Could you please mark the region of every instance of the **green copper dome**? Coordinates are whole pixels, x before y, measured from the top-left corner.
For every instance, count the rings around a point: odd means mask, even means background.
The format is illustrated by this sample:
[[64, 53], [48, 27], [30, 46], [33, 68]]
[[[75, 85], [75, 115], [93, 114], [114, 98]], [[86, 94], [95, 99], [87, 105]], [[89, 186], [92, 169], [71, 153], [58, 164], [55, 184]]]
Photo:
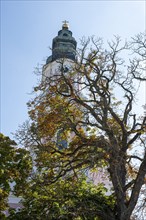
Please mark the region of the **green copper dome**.
[[67, 58], [73, 60], [75, 60], [76, 56], [76, 49], [77, 43], [74, 37], [72, 37], [72, 33], [69, 29], [67, 22], [65, 21], [62, 27], [62, 30], [59, 31], [57, 36], [53, 39], [52, 46], [52, 56], [48, 57], [47, 62], [45, 63], [49, 63], [58, 59], [63, 58]]

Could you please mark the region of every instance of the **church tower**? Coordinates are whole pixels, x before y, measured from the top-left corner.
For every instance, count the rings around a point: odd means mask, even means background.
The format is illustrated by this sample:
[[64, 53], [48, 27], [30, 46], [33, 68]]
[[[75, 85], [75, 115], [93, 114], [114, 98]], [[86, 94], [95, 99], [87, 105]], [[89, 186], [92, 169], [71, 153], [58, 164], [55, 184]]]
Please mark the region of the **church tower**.
[[52, 42], [52, 55], [47, 58], [46, 63], [43, 67], [42, 78], [43, 81], [45, 81], [46, 77], [53, 75], [53, 74], [57, 69], [59, 65], [59, 62], [56, 62], [61, 59], [62, 59], [66, 68], [66, 72], [68, 68], [76, 59], [76, 51], [77, 43], [75, 39], [72, 35], [72, 33], [69, 29], [69, 26], [67, 21], [63, 21], [62, 29], [58, 32], [58, 36], [55, 37]]
[[[67, 21], [63, 21], [62, 29], [58, 31], [58, 35], [52, 40], [52, 55], [47, 58], [46, 63], [43, 67], [42, 72], [42, 82], [46, 82], [49, 78], [49, 77], [54, 76], [58, 74], [58, 70], [60, 73], [62, 63], [63, 65], [63, 71], [65, 74], [74, 66], [76, 59], [76, 51], [77, 43], [75, 39], [72, 35], [72, 33], [69, 29], [69, 26]], [[67, 140], [64, 140], [61, 138], [63, 130], [61, 128], [57, 133], [55, 138], [56, 144], [59, 149], [66, 148], [68, 144]], [[63, 84], [61, 89], [63, 93], [68, 93], [68, 87], [64, 84]]]

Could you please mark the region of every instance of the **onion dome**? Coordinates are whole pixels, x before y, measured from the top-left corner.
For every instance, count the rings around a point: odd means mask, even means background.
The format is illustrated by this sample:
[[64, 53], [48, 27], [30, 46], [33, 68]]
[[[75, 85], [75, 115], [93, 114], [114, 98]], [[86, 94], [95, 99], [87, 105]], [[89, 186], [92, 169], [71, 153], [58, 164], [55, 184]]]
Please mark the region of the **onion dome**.
[[57, 36], [53, 39], [52, 46], [52, 56], [48, 57], [47, 62], [45, 63], [49, 63], [56, 60], [61, 58], [65, 58], [70, 59], [74, 61], [76, 58], [76, 49], [77, 43], [74, 37], [72, 37], [72, 33], [69, 29], [69, 26], [67, 21], [64, 21], [62, 26], [62, 30], [59, 31]]

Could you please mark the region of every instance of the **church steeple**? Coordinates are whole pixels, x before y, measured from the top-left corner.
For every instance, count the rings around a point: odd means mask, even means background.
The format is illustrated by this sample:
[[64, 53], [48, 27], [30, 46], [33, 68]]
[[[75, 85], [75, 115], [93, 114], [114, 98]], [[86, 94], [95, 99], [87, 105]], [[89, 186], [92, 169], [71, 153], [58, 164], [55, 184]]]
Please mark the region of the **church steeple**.
[[62, 30], [59, 31], [57, 36], [53, 39], [52, 46], [52, 56], [48, 57], [46, 64], [47, 62], [47, 64], [61, 58], [65, 58], [73, 60], [77, 59], [76, 58], [76, 49], [77, 43], [74, 37], [72, 37], [72, 33], [69, 29], [69, 26], [67, 21], [63, 21]]

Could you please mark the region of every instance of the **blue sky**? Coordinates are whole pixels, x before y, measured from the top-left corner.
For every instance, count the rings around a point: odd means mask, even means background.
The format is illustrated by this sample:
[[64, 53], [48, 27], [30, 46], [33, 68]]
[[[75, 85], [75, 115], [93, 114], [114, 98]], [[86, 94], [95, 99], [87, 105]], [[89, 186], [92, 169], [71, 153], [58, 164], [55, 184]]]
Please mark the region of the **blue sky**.
[[101, 37], [106, 41], [112, 39], [114, 35], [120, 35], [123, 39], [127, 39], [145, 30], [146, 8], [146, 2], [141, 0], [134, 1], [130, 0], [116, 1], [59, 1], [39, 1], [19, 0], [15, 1], [1, 0], [1, 95], [1, 109], [0, 128], [1, 132], [8, 136], [13, 137], [12, 133], [28, 118], [26, 102], [32, 98], [30, 94], [37, 81], [37, 77], [33, 73], [35, 68], [38, 64], [44, 64], [46, 59], [51, 53], [49, 49], [52, 43], [52, 39], [56, 36], [62, 25], [62, 20], [68, 20], [70, 25], [70, 29], [78, 42], [83, 36], [87, 37], [93, 35]]

